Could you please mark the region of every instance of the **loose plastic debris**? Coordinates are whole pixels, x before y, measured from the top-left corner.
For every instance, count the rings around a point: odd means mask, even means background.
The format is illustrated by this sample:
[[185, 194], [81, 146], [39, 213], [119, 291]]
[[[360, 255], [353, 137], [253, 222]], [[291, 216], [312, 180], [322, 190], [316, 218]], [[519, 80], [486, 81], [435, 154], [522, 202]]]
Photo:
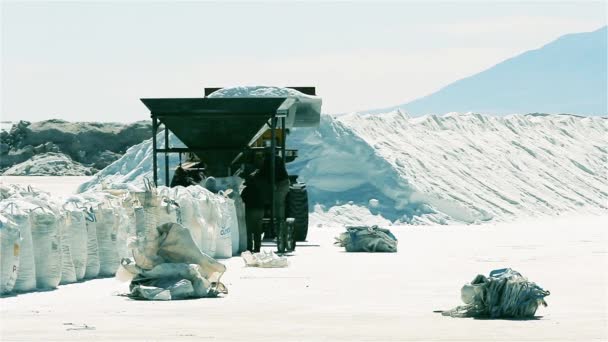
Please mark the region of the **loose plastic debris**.
[[341, 247], [345, 247], [347, 252], [397, 252], [397, 246], [398, 242], [395, 236], [387, 229], [380, 228], [375, 225], [373, 226], [348, 226], [346, 232], [341, 234], [336, 238], [335, 245]]
[[[192, 298], [215, 297], [221, 294], [228, 294], [225, 285], [220, 282], [220, 278], [226, 270], [225, 266], [209, 256], [200, 251], [194, 242], [188, 229], [177, 223], [166, 223], [156, 227], [156, 236], [154, 240], [139, 237], [132, 241], [130, 245], [134, 252], [135, 259], [123, 259], [121, 264], [124, 269], [133, 275], [130, 285], [130, 292], [128, 296], [135, 299], [160, 300], [170, 300]], [[121, 278], [125, 278], [124, 271], [118, 272]]]
[[268, 251], [262, 250], [261, 252], [252, 254], [250, 251], [244, 251], [241, 255], [247, 267], [273, 268], [281, 268], [288, 267], [289, 263], [288, 259], [283, 256], [279, 257], [272, 251]]
[[461, 291], [461, 297], [465, 305], [459, 306], [451, 310], [442, 312], [443, 316], [460, 317], [497, 318], [511, 318], [520, 319], [533, 318], [539, 306], [548, 306], [544, 298], [551, 293], [543, 289], [535, 283], [529, 281], [518, 272], [508, 268], [490, 271], [489, 278], [478, 274], [471, 282], [464, 285]]

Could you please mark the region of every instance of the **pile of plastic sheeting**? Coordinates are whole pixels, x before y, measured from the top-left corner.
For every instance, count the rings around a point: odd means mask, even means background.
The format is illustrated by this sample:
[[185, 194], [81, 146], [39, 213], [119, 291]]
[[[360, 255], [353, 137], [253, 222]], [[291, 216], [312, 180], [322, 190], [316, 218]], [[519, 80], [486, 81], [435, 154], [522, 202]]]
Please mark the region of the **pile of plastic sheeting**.
[[247, 267], [273, 268], [283, 268], [288, 266], [289, 262], [287, 258], [283, 256], [278, 256], [272, 251], [268, 251], [262, 250], [261, 252], [252, 254], [250, 251], [244, 251], [241, 255]]
[[535, 283], [529, 281], [519, 273], [509, 268], [490, 271], [489, 277], [482, 275], [477, 275], [471, 282], [464, 285], [461, 291], [461, 298], [465, 305], [459, 306], [451, 310], [442, 312], [443, 316], [460, 317], [493, 318], [503, 318], [520, 319], [533, 318], [539, 306], [548, 306], [543, 297], [549, 296], [550, 292], [543, 289]]
[[347, 231], [336, 237], [335, 245], [341, 247], [345, 247], [347, 252], [397, 252], [397, 239], [388, 229], [384, 229], [374, 225], [375, 226], [352, 226], [346, 227]]
[[146, 236], [139, 236], [130, 242], [129, 246], [133, 251], [134, 259], [122, 259], [122, 266], [131, 278], [129, 297], [137, 299], [158, 300], [170, 300], [194, 298], [213, 297], [227, 293], [227, 288], [219, 281], [225, 271], [226, 267], [201, 251], [196, 245], [188, 229], [177, 223], [165, 223], [158, 226]]

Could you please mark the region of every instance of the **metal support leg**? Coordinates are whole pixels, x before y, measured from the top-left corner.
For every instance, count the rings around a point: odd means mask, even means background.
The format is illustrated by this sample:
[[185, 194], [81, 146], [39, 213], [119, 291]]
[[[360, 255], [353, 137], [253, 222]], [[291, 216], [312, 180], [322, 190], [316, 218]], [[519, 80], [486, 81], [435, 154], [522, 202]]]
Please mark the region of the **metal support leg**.
[[155, 186], [158, 186], [157, 162], [157, 141], [156, 139], [158, 127], [158, 120], [155, 116], [152, 119], [152, 132], [153, 138], [152, 142], [153, 146], [153, 174], [154, 182]]
[[[169, 173], [169, 156], [167, 152], [164, 153], [165, 165], [165, 186], [169, 187], [170, 186]], [[164, 125], [164, 129], [165, 135], [164, 133], [165, 143], [165, 151], [166, 151], [170, 148], [169, 143], [169, 133], [166, 125]]]
[[271, 209], [270, 226], [273, 231], [277, 232], [275, 225], [275, 186], [276, 188], [275, 181], [275, 167], [276, 145], [276, 133], [277, 119], [274, 113], [271, 122], [271, 155], [270, 153], [271, 162], [270, 164], [271, 168], [270, 172], [271, 178]]
[[286, 122], [285, 124], [286, 117], [282, 117], [284, 118], [281, 118], [281, 132], [282, 130], [281, 152], [283, 165], [285, 165], [286, 161], [286, 133], [285, 129]]

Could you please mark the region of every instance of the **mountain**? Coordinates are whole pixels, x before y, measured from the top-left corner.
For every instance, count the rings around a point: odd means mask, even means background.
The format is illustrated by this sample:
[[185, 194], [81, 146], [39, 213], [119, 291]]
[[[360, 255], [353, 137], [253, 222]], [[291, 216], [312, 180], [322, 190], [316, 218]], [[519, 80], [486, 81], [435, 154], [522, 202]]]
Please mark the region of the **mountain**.
[[364, 113], [378, 113], [401, 109], [413, 115], [434, 114], [442, 114], [450, 112], [473, 112], [500, 115], [518, 113], [566, 113], [586, 115], [608, 115], [607, 60], [608, 27], [604, 27], [595, 31], [565, 35], [539, 49], [528, 51], [496, 65], [492, 68], [450, 84], [434, 93], [411, 102], [393, 107], [369, 111]]

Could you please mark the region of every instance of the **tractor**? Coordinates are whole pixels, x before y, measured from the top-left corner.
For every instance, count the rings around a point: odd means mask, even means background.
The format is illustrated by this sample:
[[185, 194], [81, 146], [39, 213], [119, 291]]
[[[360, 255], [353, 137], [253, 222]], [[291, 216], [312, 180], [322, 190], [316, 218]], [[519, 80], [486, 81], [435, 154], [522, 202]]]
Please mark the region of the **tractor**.
[[[304, 94], [303, 96], [259, 97], [248, 96], [242, 97], [215, 97], [210, 95], [223, 88], [205, 88], [205, 96], [201, 98], [145, 98], [141, 100], [150, 111], [152, 119], [153, 153], [153, 173], [154, 183], [158, 186], [158, 154], [164, 154], [165, 186], [176, 185], [177, 168], [173, 174], [174, 179], [170, 182], [169, 161], [169, 153], [179, 153], [179, 175], [186, 175], [195, 183], [204, 182], [205, 178], [222, 179], [237, 176], [243, 178], [258, 167], [265, 156], [271, 156], [272, 170], [268, 195], [272, 204], [266, 210], [263, 218], [264, 238], [276, 238], [278, 252], [294, 251], [297, 241], [306, 241], [308, 229], [308, 197], [306, 184], [298, 181], [298, 175], [289, 175], [289, 190], [286, 197], [283, 216], [274, 212], [277, 197], [272, 189], [276, 189], [275, 184], [275, 159], [285, 164], [297, 159], [298, 150], [287, 148], [286, 143], [290, 129], [300, 127], [317, 127], [320, 121], [321, 99], [316, 96], [315, 87], [289, 87], [296, 91], [289, 94]], [[169, 131], [173, 133], [186, 147], [171, 147], [169, 141]], [[156, 137], [162, 124], [164, 128], [164, 147], [160, 148]], [[280, 216], [286, 218], [285, 225], [277, 221]]]

